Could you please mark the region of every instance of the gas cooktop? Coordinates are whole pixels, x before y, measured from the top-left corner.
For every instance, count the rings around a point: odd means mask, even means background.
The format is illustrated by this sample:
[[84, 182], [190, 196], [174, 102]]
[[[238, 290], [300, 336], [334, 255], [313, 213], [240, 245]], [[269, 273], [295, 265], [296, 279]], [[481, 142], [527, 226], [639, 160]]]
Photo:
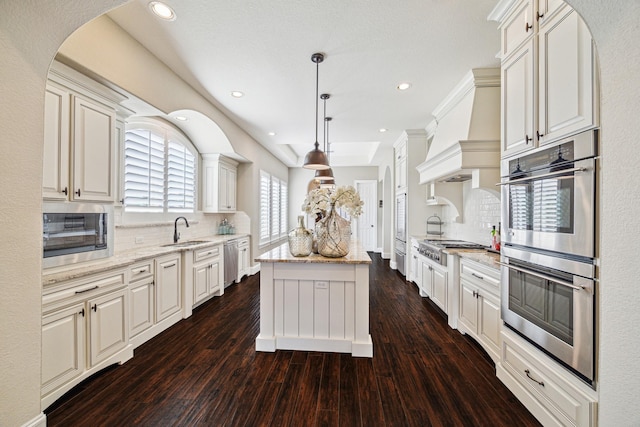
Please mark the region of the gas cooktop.
[[418, 252], [423, 255], [443, 265], [446, 265], [447, 255], [442, 253], [444, 249], [486, 249], [487, 247], [480, 244], [459, 240], [429, 239], [425, 239], [419, 243]]

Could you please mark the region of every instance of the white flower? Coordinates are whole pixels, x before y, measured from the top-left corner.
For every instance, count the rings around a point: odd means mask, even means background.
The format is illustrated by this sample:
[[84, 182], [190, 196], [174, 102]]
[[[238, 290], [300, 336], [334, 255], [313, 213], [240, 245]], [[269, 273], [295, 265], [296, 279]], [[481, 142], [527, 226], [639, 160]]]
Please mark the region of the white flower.
[[342, 186], [335, 189], [321, 188], [312, 190], [307, 195], [302, 206], [302, 210], [307, 213], [314, 214], [320, 214], [324, 216], [332, 205], [336, 208], [342, 207], [351, 217], [359, 217], [362, 213], [362, 207], [364, 203], [353, 186]]

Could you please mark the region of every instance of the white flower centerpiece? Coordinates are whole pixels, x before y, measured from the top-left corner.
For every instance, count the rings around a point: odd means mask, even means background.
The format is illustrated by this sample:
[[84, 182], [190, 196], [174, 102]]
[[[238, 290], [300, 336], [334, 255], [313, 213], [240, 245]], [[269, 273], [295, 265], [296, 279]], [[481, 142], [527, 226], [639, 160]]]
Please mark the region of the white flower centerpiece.
[[353, 186], [342, 186], [334, 189], [326, 188], [315, 189], [308, 193], [302, 206], [304, 212], [317, 215], [316, 225], [315, 229], [319, 254], [328, 257], [341, 257], [346, 255], [349, 251], [351, 232], [350, 222], [340, 216], [337, 209], [342, 208], [345, 213], [352, 217], [361, 216], [364, 203]]

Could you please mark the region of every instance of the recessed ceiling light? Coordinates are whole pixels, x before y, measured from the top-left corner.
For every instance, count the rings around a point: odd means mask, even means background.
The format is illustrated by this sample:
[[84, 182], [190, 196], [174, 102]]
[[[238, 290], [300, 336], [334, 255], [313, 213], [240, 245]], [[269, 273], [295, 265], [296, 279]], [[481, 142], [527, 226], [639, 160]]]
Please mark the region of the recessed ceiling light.
[[405, 82], [403, 82], [399, 84], [398, 83], [397, 88], [398, 90], [403, 91], [408, 89], [411, 87], [411, 83]]
[[387, 132], [388, 129], [384, 128], [380, 128], [379, 131], [381, 133]]
[[174, 116], [174, 120], [175, 119], [179, 121], [187, 121], [188, 119], [187, 117], [181, 116]]
[[271, 136], [275, 136], [276, 134], [276, 132], [268, 132], [268, 135]]
[[176, 19], [176, 15], [173, 9], [166, 4], [158, 1], [153, 1], [149, 3], [149, 7], [155, 15], [164, 20], [172, 21]]
[[233, 91], [232, 90], [231, 95], [236, 98], [240, 98], [244, 96], [244, 93], [240, 91]]

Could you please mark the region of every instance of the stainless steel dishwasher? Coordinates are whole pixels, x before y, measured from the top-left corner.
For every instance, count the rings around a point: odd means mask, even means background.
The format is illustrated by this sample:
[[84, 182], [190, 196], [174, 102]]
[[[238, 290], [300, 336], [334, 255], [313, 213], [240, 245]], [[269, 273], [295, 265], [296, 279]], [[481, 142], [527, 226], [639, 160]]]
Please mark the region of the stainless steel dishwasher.
[[238, 239], [234, 239], [228, 241], [224, 243], [224, 286], [225, 288], [232, 284], [237, 278], [238, 274]]

